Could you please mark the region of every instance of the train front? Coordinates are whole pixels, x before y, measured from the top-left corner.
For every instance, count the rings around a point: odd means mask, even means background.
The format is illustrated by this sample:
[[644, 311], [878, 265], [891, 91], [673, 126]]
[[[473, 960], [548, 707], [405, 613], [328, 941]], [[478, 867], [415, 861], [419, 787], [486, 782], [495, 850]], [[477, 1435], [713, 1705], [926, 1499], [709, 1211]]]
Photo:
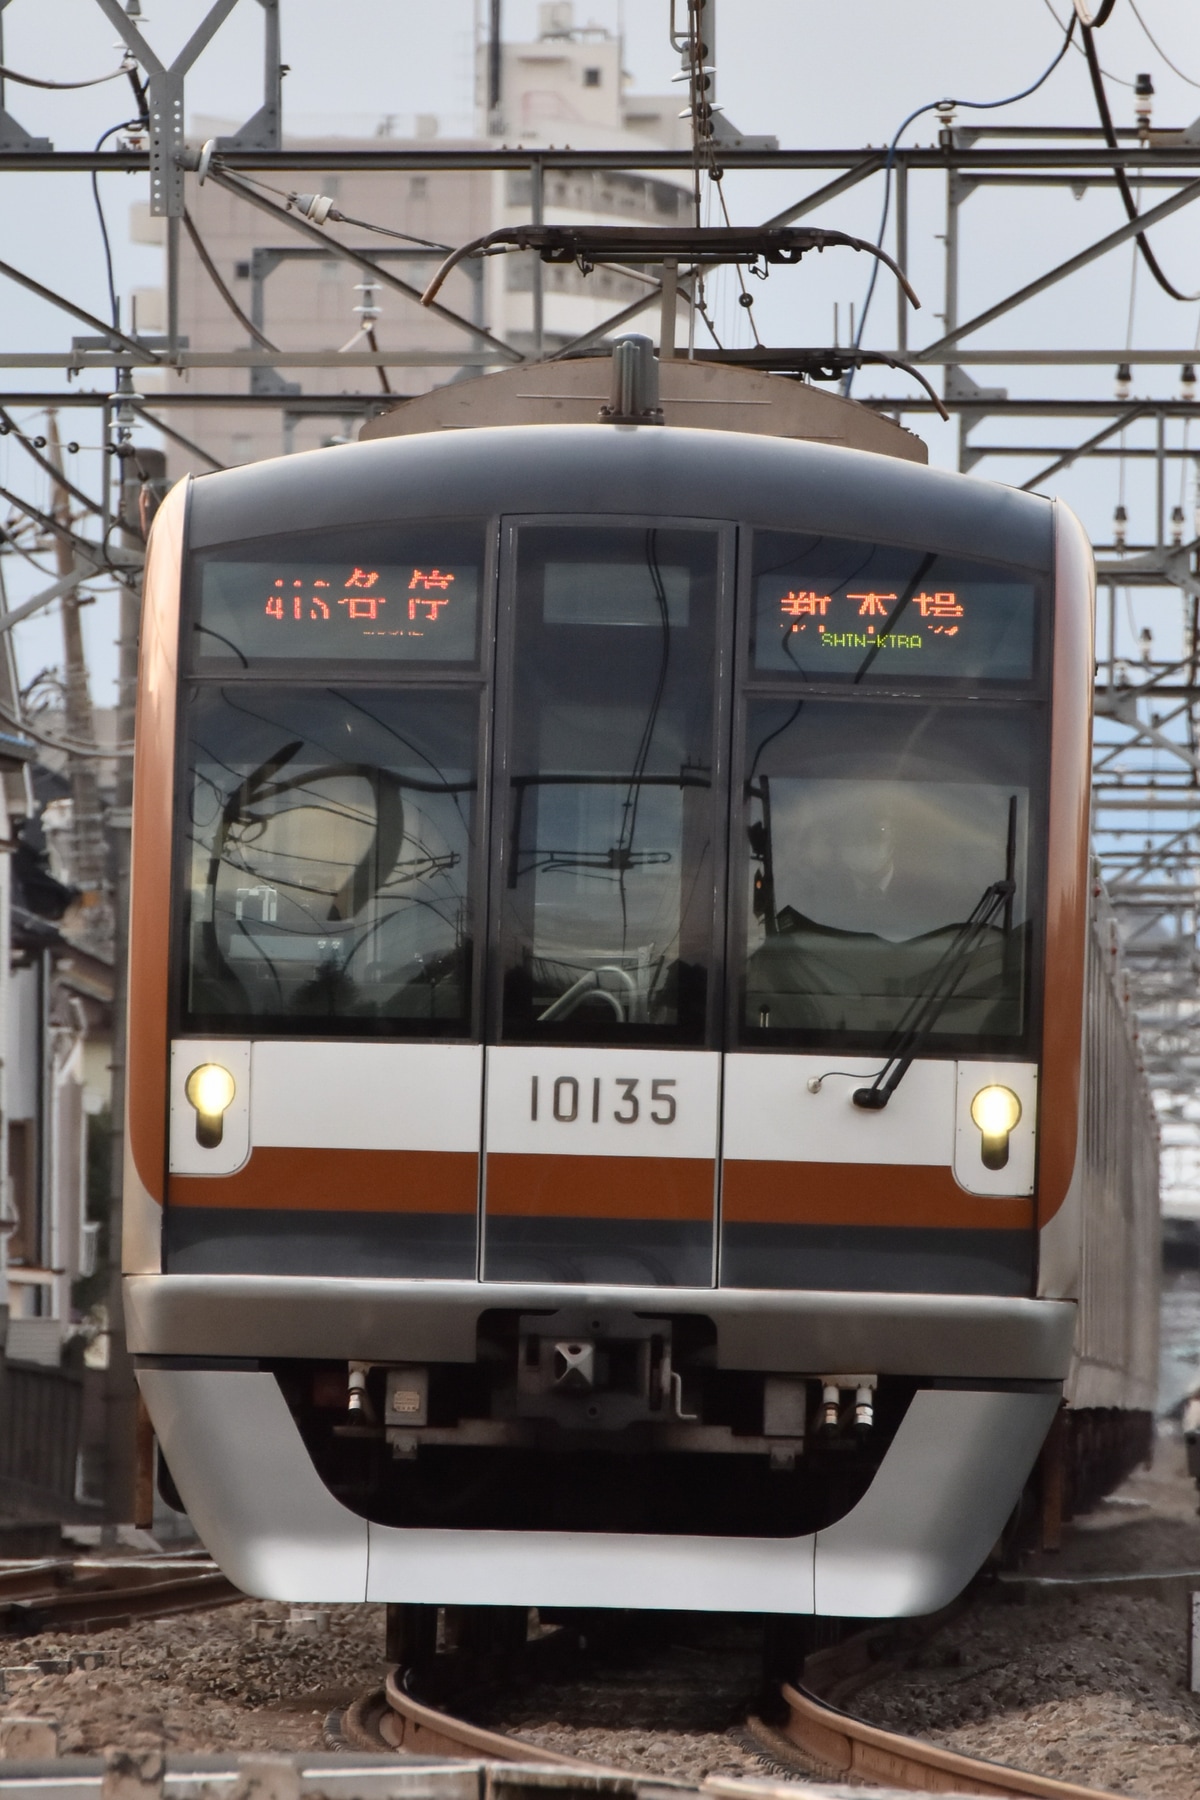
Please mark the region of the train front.
[[156, 521], [147, 576], [135, 813], [125, 1265], [129, 1340], [171, 1478], [212, 1553], [249, 1592], [291, 1599], [885, 1615], [932, 1610], [959, 1590], [999, 1536], [1054, 1414], [1071, 1353], [1078, 1254], [1078, 1085], [1085, 921], [1090, 607], [1087, 545], [1062, 507], [879, 456], [698, 430], [558, 426], [451, 432], [299, 456], [180, 485]]

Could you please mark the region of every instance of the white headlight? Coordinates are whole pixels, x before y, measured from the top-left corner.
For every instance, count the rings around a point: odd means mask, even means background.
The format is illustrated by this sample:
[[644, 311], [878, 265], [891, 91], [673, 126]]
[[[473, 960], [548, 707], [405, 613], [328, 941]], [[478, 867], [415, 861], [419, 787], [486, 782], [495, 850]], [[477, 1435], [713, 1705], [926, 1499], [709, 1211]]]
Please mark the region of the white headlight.
[[1000, 1084], [989, 1084], [977, 1092], [971, 1103], [970, 1112], [972, 1120], [982, 1135], [981, 1157], [985, 1167], [995, 1171], [1007, 1165], [1009, 1151], [1009, 1136], [1021, 1118], [1021, 1105], [1017, 1095], [1010, 1089]]
[[193, 1069], [185, 1082], [185, 1096], [197, 1113], [196, 1139], [204, 1148], [215, 1148], [221, 1141], [223, 1130], [223, 1116], [235, 1096], [236, 1084], [231, 1073], [218, 1063], [210, 1062]]

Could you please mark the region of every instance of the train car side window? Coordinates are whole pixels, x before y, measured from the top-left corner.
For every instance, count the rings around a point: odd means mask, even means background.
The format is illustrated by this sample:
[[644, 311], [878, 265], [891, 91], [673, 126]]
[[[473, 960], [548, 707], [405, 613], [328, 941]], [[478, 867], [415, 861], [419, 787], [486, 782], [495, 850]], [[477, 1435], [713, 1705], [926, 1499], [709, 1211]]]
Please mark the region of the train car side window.
[[441, 522], [434, 524], [371, 525], [279, 539], [261, 539], [197, 556], [190, 658], [196, 673], [271, 671], [286, 664], [396, 669], [412, 664], [474, 665], [478, 658], [484, 560], [484, 528], [474, 523]]
[[806, 534], [762, 531], [755, 534], [753, 563], [752, 668], [759, 675], [793, 675], [809, 680], [870, 684], [970, 682], [1029, 684], [1036, 664], [1037, 591], [1034, 579], [1025, 572], [973, 562], [958, 556]]
[[716, 531], [634, 527], [530, 527], [519, 532], [502, 915], [503, 1036], [510, 1040], [597, 1043], [703, 1042], [713, 935], [715, 620], [719, 539]]
[[185, 1031], [312, 1030], [396, 1036], [468, 1036], [479, 697], [477, 691], [204, 683], [190, 695], [185, 831], [186, 951], [182, 1000]]
[[749, 1045], [887, 1052], [896, 1035], [930, 1002], [934, 1015], [927, 1042], [933, 1054], [1026, 1053], [1030, 1047], [1032, 981], [1042, 896], [1042, 709], [1036, 705], [980, 701], [941, 704], [918, 701], [763, 696], [747, 704], [741, 866], [744, 941], [739, 1038]]

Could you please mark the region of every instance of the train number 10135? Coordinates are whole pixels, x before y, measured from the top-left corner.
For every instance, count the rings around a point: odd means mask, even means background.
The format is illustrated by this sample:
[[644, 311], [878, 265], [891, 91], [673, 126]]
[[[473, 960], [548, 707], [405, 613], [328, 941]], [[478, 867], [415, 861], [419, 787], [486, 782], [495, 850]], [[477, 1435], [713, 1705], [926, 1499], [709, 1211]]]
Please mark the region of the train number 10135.
[[[550, 1117], [560, 1123], [574, 1123], [583, 1119], [598, 1124], [602, 1118], [610, 1118], [623, 1125], [631, 1125], [643, 1118], [663, 1127], [673, 1124], [677, 1118], [676, 1082], [675, 1078], [654, 1078], [647, 1084], [636, 1078], [618, 1078], [606, 1084], [599, 1076], [583, 1082], [573, 1076], [562, 1075], [550, 1080], [531, 1076], [530, 1119], [537, 1123], [539, 1116]], [[604, 1093], [606, 1087], [617, 1091]]]

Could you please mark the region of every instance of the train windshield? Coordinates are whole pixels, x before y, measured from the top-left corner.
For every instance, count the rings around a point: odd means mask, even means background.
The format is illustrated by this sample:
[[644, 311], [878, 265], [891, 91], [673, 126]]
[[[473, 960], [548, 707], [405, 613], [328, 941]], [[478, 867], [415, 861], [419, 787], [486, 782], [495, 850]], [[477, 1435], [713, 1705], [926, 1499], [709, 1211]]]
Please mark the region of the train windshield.
[[191, 695], [187, 818], [188, 906], [184, 1004], [187, 1027], [194, 1030], [314, 1029], [423, 1036], [467, 1033], [470, 1010], [470, 873], [473, 849], [479, 702], [476, 692], [213, 684], [200, 685]]
[[523, 527], [518, 548], [503, 905], [503, 1032], [509, 1038], [571, 1042], [700, 1042], [704, 1035], [713, 925], [715, 626], [718, 533], [707, 530]]
[[995, 701], [940, 704], [866, 698], [754, 698], [747, 707], [741, 863], [745, 920], [740, 1037], [747, 1044], [885, 1051], [938, 994], [928, 1045], [942, 1053], [1019, 1052], [1029, 1035], [1034, 928], [1040, 886], [1038, 771], [1044, 764], [1041, 709]]

